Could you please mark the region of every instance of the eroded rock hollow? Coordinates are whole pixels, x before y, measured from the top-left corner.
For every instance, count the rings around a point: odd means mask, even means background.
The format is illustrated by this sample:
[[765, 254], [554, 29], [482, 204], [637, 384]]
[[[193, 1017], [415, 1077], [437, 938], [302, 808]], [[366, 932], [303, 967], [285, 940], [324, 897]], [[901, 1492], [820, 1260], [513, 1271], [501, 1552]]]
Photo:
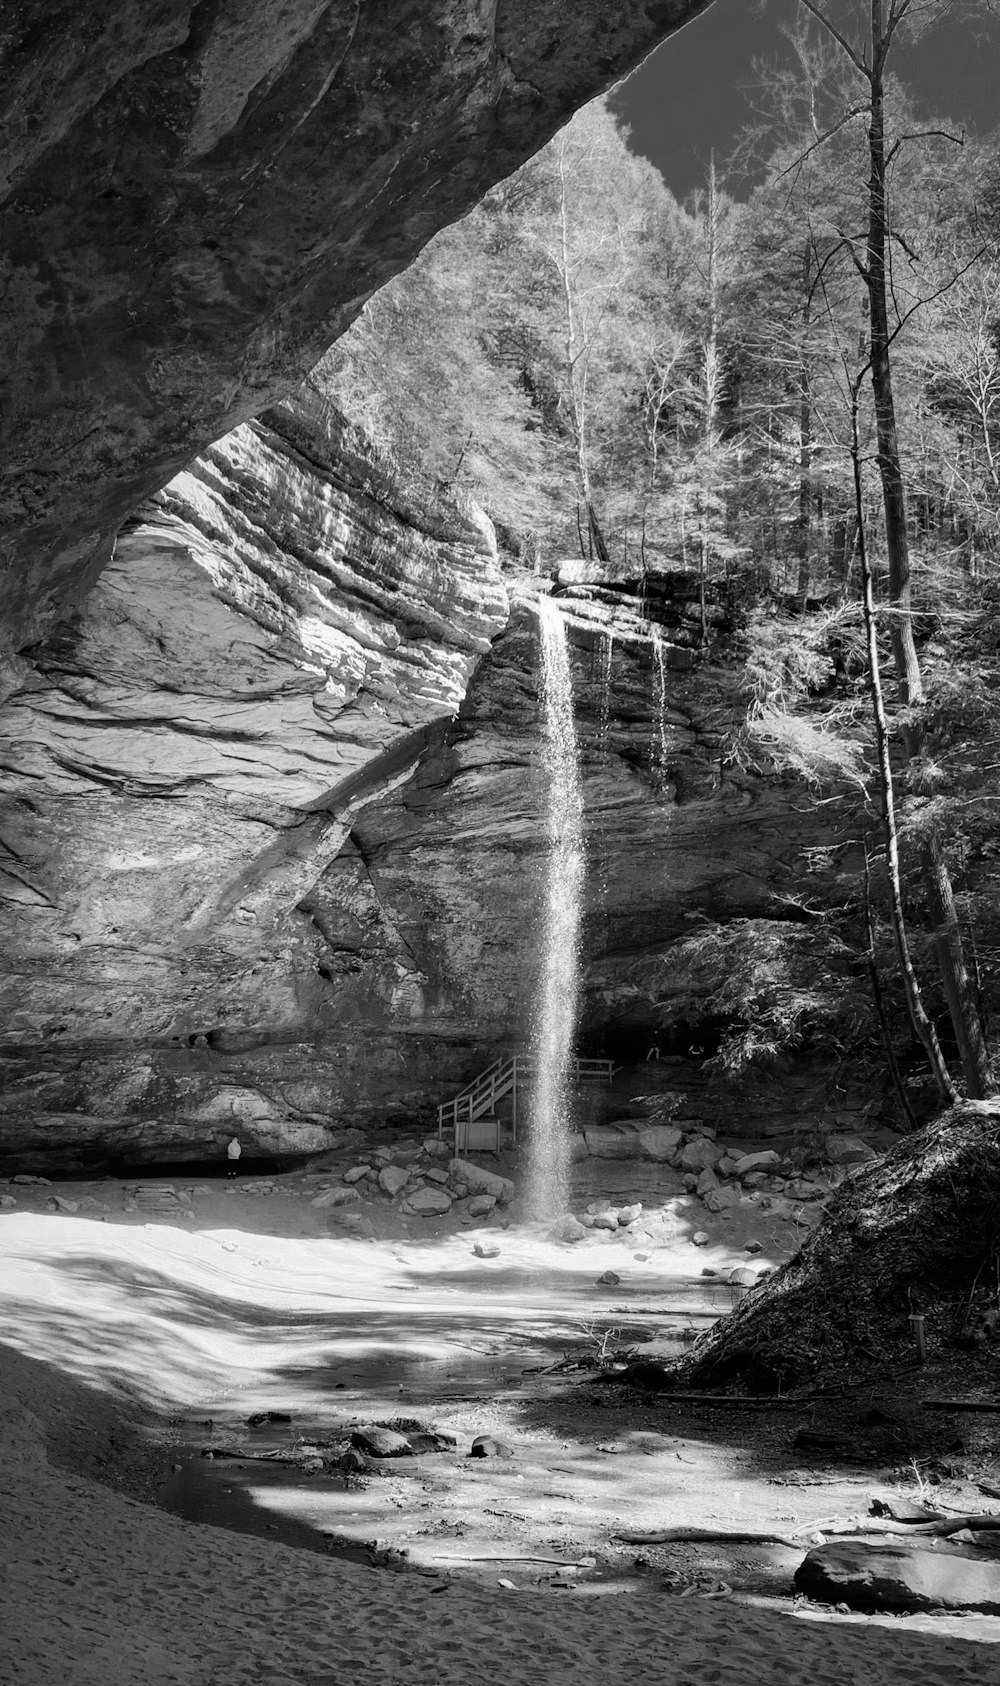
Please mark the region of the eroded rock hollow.
[[537, 149], [578, 106], [622, 75], [665, 36], [704, 9], [710, 0], [581, 0], [289, 0], [277, 9], [269, 0], [101, 0], [90, 6], [29, 0], [6, 17], [0, 43], [0, 354], [4, 370], [0, 577], [8, 688], [24, 681], [10, 651], [26, 647], [97, 578], [121, 522], [211, 442], [289, 390], [356, 314], [370, 293], [415, 256], [429, 238]]

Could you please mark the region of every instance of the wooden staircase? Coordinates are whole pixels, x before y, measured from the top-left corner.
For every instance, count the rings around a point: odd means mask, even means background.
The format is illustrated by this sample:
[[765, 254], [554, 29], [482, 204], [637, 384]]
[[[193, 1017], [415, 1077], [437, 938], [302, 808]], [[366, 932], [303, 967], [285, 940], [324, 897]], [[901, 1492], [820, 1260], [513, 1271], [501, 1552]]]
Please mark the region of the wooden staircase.
[[[530, 1086], [536, 1067], [533, 1056], [515, 1055], [500, 1058], [455, 1097], [438, 1108], [438, 1138], [442, 1139], [447, 1128], [453, 1131], [456, 1154], [471, 1151], [499, 1151], [501, 1122], [496, 1113], [496, 1103], [510, 1095], [512, 1101], [512, 1139], [517, 1140], [518, 1092]], [[572, 1079], [578, 1084], [585, 1082], [611, 1082], [615, 1068], [612, 1060], [578, 1059], [572, 1062], [570, 1069]]]

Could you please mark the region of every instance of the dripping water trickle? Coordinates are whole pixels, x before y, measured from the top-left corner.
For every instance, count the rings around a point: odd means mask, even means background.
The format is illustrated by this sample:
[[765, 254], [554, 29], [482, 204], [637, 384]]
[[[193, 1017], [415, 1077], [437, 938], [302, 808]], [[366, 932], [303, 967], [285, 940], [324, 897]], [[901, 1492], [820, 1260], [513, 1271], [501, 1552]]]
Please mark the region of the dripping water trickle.
[[612, 672], [614, 649], [614, 633], [610, 629], [602, 635], [600, 646], [598, 743], [599, 751], [606, 752], [608, 747], [610, 726]]
[[542, 598], [538, 605], [541, 646], [543, 753], [546, 849], [544, 867], [542, 950], [532, 1029], [533, 1088], [525, 1214], [531, 1222], [552, 1219], [566, 1210], [571, 1156], [570, 1090], [579, 994], [580, 933], [584, 875], [583, 804], [574, 719], [572, 683], [564, 618], [550, 600]]
[[658, 775], [661, 785], [665, 780], [668, 761], [667, 712], [667, 694], [665, 648], [661, 628], [653, 623], [651, 630], [653, 653], [654, 704], [656, 713], [656, 726], [657, 734], [654, 750]]

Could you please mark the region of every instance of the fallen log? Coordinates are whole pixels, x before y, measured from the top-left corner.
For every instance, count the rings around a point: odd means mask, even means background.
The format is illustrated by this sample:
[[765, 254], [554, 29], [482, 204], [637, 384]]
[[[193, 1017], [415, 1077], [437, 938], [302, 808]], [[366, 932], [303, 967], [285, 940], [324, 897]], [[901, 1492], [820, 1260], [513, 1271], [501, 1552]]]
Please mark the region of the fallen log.
[[932, 1522], [911, 1524], [875, 1517], [855, 1518], [843, 1523], [829, 1522], [818, 1526], [821, 1531], [841, 1536], [892, 1535], [907, 1539], [918, 1537], [946, 1537], [965, 1529], [983, 1532], [1000, 1530], [1000, 1516], [967, 1514], [953, 1516]]
[[586, 1561], [566, 1560], [546, 1555], [513, 1552], [504, 1554], [471, 1555], [467, 1554], [433, 1554], [433, 1561], [474, 1563], [479, 1562], [487, 1563], [520, 1562], [543, 1563], [566, 1569], [591, 1567], [593, 1563]]
[[645, 1545], [682, 1542], [776, 1543], [796, 1548], [799, 1542], [790, 1537], [770, 1531], [718, 1530], [679, 1526], [651, 1532], [614, 1532], [612, 1539], [626, 1543]]
[[655, 1403], [659, 1405], [704, 1405], [727, 1409], [750, 1408], [760, 1410], [802, 1410], [808, 1400], [769, 1395], [725, 1395], [710, 1393], [696, 1393], [665, 1391], [658, 1395]]
[[1000, 1400], [953, 1399], [945, 1398], [925, 1398], [922, 1403], [924, 1408], [973, 1412], [996, 1413], [1000, 1412]]

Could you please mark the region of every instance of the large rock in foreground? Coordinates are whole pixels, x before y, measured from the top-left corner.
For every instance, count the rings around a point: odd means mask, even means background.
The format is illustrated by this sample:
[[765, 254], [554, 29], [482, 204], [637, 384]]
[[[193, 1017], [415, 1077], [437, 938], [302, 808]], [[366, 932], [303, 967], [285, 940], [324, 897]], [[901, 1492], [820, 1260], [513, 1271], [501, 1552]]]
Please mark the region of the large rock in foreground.
[[936, 1609], [967, 1610], [993, 1615], [1000, 1615], [1000, 1561], [979, 1559], [943, 1545], [930, 1548], [892, 1542], [873, 1544], [852, 1541], [830, 1543], [810, 1551], [794, 1576], [797, 1591], [816, 1601], [834, 1604], [843, 1603], [862, 1611], [918, 1612]]
[[85, 8], [25, 0], [6, 10], [0, 41], [0, 355], [5, 377], [0, 439], [5, 470], [0, 515], [7, 548], [0, 594], [8, 637], [16, 649], [36, 641], [51, 613], [92, 583], [124, 518], [207, 445], [294, 386], [384, 281], [410, 261], [439, 228], [465, 213], [491, 185], [536, 151], [577, 107], [609, 85], [711, 0], [506, 0], [457, 5], [448, 0], [282, 0], [157, 0], [96, 0]]

